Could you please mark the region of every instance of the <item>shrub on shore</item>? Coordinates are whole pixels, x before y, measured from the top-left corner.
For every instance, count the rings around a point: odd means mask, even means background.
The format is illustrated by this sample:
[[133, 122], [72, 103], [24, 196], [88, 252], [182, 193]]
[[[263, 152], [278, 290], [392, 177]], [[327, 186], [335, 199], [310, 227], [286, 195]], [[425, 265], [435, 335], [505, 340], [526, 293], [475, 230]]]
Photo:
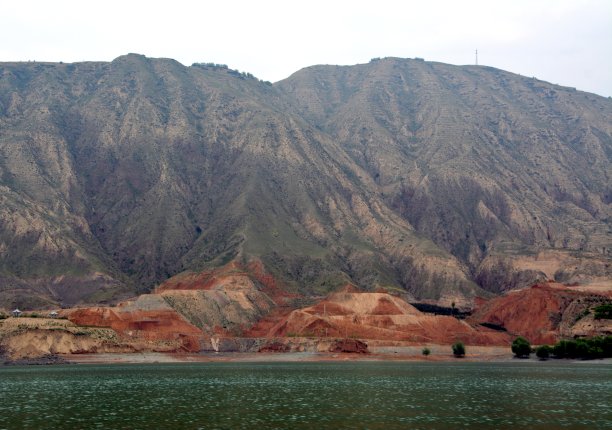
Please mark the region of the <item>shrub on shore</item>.
[[600, 336], [592, 338], [571, 340], [562, 340], [553, 346], [552, 353], [556, 358], [572, 358], [591, 359], [612, 357], [612, 336]]
[[552, 346], [546, 345], [541, 345], [535, 350], [536, 356], [542, 360], [550, 358], [560, 359], [564, 358], [573, 359], [581, 359], [585, 360], [589, 359], [608, 358], [612, 357], [612, 336], [596, 336], [598, 337], [576, 339], [574, 340], [561, 340]]
[[458, 357], [458, 358], [466, 356], [465, 355], [465, 347], [463, 343], [459, 341], [452, 345], [453, 356]]
[[428, 348], [426, 347], [422, 349], [422, 355], [427, 356], [429, 356], [431, 354], [431, 350]]
[[531, 346], [528, 340], [520, 336], [512, 342], [511, 348], [516, 357], [521, 358], [528, 358], [532, 351]]
[[540, 345], [536, 350], [536, 355], [539, 359], [544, 360], [548, 359], [549, 358], [552, 351], [552, 348], [548, 345]]

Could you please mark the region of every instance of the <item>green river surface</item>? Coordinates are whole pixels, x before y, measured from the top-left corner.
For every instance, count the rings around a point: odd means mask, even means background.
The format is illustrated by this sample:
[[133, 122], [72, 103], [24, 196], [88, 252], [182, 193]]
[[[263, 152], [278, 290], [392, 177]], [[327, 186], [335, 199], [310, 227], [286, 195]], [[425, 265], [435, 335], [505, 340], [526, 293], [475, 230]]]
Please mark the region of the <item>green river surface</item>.
[[329, 429], [345, 428], [368, 429], [558, 429], [562, 428], [612, 429], [612, 365], [608, 362], [517, 362], [503, 363], [352, 362], [196, 363], [170, 364], [25, 366], [0, 368], [0, 429], [240, 429], [244, 428]]

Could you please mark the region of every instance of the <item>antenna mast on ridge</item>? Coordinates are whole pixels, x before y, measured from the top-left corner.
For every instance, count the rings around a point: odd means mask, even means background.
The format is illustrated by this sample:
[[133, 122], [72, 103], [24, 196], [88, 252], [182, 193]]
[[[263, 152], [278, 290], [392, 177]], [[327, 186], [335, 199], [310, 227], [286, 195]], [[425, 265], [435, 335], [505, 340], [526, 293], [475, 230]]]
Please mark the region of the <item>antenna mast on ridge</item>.
[[475, 65], [478, 66], [478, 51], [476, 48], [475, 53]]

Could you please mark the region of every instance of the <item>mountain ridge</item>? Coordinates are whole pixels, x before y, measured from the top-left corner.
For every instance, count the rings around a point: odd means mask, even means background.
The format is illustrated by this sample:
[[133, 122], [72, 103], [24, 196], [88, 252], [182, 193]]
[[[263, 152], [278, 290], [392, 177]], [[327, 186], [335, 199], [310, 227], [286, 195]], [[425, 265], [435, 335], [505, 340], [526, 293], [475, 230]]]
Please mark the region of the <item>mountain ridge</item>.
[[[0, 199], [0, 301], [6, 305], [35, 306], [111, 301], [147, 290], [178, 273], [220, 267], [232, 261], [259, 261], [290, 290], [308, 295], [325, 293], [350, 281], [368, 290], [383, 287], [404, 292], [420, 299], [469, 302], [473, 297], [520, 286], [542, 279], [547, 272], [520, 260], [551, 249], [577, 269], [559, 266], [559, 276], [570, 283], [610, 279], [610, 208], [612, 189], [608, 172], [612, 150], [612, 103], [606, 99], [480, 66], [459, 67], [413, 60], [383, 59], [356, 66], [313, 66], [273, 85], [221, 66], [201, 64], [186, 67], [175, 61], [130, 54], [108, 63], [0, 63]], [[552, 158], [550, 172], [540, 173], [553, 147], [562, 155]]]

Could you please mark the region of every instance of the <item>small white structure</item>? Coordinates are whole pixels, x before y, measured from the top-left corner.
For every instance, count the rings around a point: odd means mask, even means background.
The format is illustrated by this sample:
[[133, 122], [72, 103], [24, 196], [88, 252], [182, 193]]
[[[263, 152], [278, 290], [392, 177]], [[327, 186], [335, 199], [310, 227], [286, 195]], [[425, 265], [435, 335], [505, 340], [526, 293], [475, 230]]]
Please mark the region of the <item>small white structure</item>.
[[20, 317], [20, 316], [22, 312], [17, 308], [16, 309], [12, 311], [13, 316], [16, 317]]
[[57, 311], [53, 311], [49, 313], [49, 317], [52, 318], [58, 318], [59, 315]]

